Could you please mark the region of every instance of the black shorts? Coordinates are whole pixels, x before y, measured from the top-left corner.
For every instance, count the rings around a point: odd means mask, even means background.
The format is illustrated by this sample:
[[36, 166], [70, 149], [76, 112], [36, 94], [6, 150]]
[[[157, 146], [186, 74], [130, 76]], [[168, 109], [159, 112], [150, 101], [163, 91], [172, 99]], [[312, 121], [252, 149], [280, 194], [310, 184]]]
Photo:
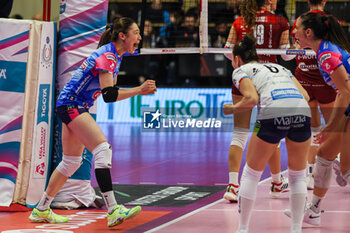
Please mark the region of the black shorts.
[[78, 116], [83, 113], [85, 112], [89, 112], [88, 109], [85, 108], [79, 105], [63, 105], [65, 106], [60, 106], [56, 108], [58, 116], [62, 121], [64, 123], [67, 125]]
[[286, 137], [295, 142], [303, 142], [307, 140], [311, 137], [311, 130], [310, 117], [302, 115], [295, 115], [293, 116], [278, 117], [276, 118], [263, 120], [259, 120], [255, 123], [254, 132], [260, 139], [269, 143], [276, 144], [282, 139]]

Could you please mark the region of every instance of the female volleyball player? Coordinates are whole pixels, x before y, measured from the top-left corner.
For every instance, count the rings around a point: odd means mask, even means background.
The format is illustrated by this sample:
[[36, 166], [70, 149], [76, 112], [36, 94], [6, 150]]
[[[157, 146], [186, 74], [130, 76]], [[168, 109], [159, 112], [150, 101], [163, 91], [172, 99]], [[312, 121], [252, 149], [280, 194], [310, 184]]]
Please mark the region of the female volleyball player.
[[[312, 135], [318, 133], [321, 127], [321, 122], [319, 110], [318, 111], [319, 106], [326, 123], [328, 122], [336, 96], [336, 91], [331, 87], [326, 84], [322, 77], [318, 68], [316, 57], [315, 55], [297, 55], [296, 57], [297, 67], [295, 71], [295, 76], [307, 92], [310, 98], [309, 104], [311, 111], [311, 125]], [[307, 183], [308, 189], [313, 189], [314, 183], [313, 173], [316, 153], [319, 145], [315, 144], [312, 140], [308, 156], [308, 172]], [[311, 12], [317, 13], [323, 15], [327, 14], [323, 11], [327, 0], [308, 0], [308, 4]], [[295, 27], [296, 22], [295, 20], [292, 30], [292, 37], [294, 38], [293, 30]]]
[[254, 202], [256, 198], [257, 186], [264, 168], [276, 149], [281, 139], [285, 137], [288, 154], [288, 174], [291, 193], [290, 198], [290, 203], [292, 214], [292, 232], [301, 232], [301, 228], [306, 200], [307, 195], [306, 178], [305, 174], [306, 170], [307, 151], [310, 144], [311, 129], [310, 128], [310, 110], [307, 103], [308, 98], [307, 93], [298, 82], [289, 70], [277, 64], [269, 63], [264, 64], [258, 63], [258, 58], [255, 46], [255, 40], [253, 36], [249, 35], [244, 37], [242, 41], [236, 44], [233, 49], [233, 55], [232, 64], [235, 69], [232, 75], [233, 84], [239, 89], [242, 94], [242, 99], [238, 102], [234, 104], [225, 104], [223, 108], [224, 114], [233, 114], [253, 107], [258, 104], [259, 108], [257, 119], [248, 147], [246, 158], [247, 162], [244, 168], [241, 180], [241, 185], [239, 193], [239, 211], [240, 215], [238, 233], [248, 232], [248, 226]]
[[154, 93], [156, 89], [155, 81], [149, 80], [145, 81], [141, 86], [129, 89], [120, 89], [115, 85], [117, 82], [117, 76], [123, 56], [125, 53], [133, 54], [141, 39], [139, 28], [135, 22], [129, 18], [120, 18], [115, 20], [112, 26], [108, 27], [102, 36], [99, 42], [99, 48], [87, 58], [61, 92], [56, 105], [56, 109], [59, 116], [63, 123], [62, 130], [63, 157], [61, 162], [57, 167], [51, 176], [47, 189], [36, 207], [32, 212], [29, 219], [34, 222], [64, 223], [70, 220], [66, 217], [60, 216], [53, 213], [49, 206], [56, 194], [66, 181], [80, 166], [82, 159], [82, 153], [85, 146], [95, 157], [95, 170], [96, 178], [104, 200], [108, 209], [107, 218], [109, 227], [117, 225], [121, 223], [125, 220], [135, 216], [141, 211], [141, 207], [137, 206], [131, 209], [127, 209], [122, 205], [117, 205], [112, 187], [112, 183], [110, 171], [112, 160], [112, 150], [103, 133], [95, 121], [89, 113], [89, 109], [93, 104], [96, 98], [101, 94], [105, 102], [113, 102], [121, 100], [137, 95], [145, 95]]
[[298, 18], [294, 31], [295, 37], [301, 48], [310, 48], [315, 51], [320, 71], [326, 83], [338, 91], [331, 117], [325, 127], [323, 127], [319, 133], [315, 135], [316, 143], [322, 143], [318, 150], [316, 160], [314, 176], [315, 183], [311, 203], [309, 204], [304, 217], [304, 222], [314, 225], [320, 225], [321, 205], [323, 199], [330, 186], [332, 173], [332, 164], [339, 151], [341, 152], [340, 160], [342, 173], [345, 180], [350, 183], [350, 152], [349, 148], [350, 140], [350, 126], [349, 122], [350, 110], [350, 44], [345, 33], [336, 19], [332, 16], [328, 16], [312, 13], [304, 14]]
[[[242, 15], [235, 20], [231, 28], [225, 47], [232, 47], [237, 41], [241, 41], [244, 35], [253, 32], [257, 40], [257, 48], [289, 48], [289, 25], [286, 19], [280, 16], [275, 15], [270, 12], [276, 10], [277, 0], [246, 0], [240, 2], [240, 8]], [[249, 136], [249, 131], [251, 114], [251, 110], [234, 115], [234, 130], [229, 152], [229, 184], [223, 197], [230, 201], [237, 201], [237, 193], [239, 189], [238, 179], [238, 175], [244, 148]], [[272, 179], [270, 193], [272, 197], [277, 197], [288, 189], [288, 181], [282, 177], [280, 173], [281, 169], [280, 160], [280, 151], [278, 147], [273, 157], [269, 163]], [[241, 93], [232, 84], [232, 95], [233, 103], [236, 103], [242, 99]], [[263, 55], [259, 56], [260, 62], [270, 62], [277, 63], [276, 55]], [[293, 58], [289, 56], [282, 56], [286, 60]], [[232, 53], [225, 55], [232, 60]]]

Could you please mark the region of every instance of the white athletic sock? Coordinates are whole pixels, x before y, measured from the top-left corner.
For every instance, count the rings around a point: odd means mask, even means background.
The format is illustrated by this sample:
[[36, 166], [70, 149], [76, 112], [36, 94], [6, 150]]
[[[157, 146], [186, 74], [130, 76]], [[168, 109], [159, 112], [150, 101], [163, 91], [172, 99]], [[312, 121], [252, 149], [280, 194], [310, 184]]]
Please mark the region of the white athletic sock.
[[238, 180], [239, 173], [237, 172], [229, 172], [229, 182], [230, 184], [239, 185]]
[[306, 172], [305, 169], [297, 171], [289, 169], [288, 172], [289, 181], [290, 189], [290, 204], [292, 223], [292, 227], [291, 225], [292, 230], [296, 230], [301, 233], [302, 221], [303, 223], [304, 212], [307, 200], [307, 192], [306, 175], [305, 177]]
[[281, 182], [281, 173], [279, 172], [280, 173], [272, 174], [271, 173], [272, 182], [278, 184]]
[[114, 194], [114, 193], [113, 189], [112, 191], [107, 191], [109, 192], [102, 193], [102, 196], [106, 205], [108, 209], [108, 213], [112, 213], [114, 208], [117, 204]]
[[314, 212], [319, 213], [320, 211], [320, 206], [323, 199], [323, 197], [320, 197], [314, 194], [312, 195], [311, 204], [312, 204], [311, 208]]
[[41, 211], [45, 211], [50, 205], [54, 198], [55, 197], [51, 197], [46, 194], [46, 193], [45, 191], [41, 199], [36, 207], [36, 209], [40, 210]]
[[239, 219], [239, 229], [247, 229], [249, 224], [251, 214], [252, 210], [256, 197], [257, 190], [257, 186], [261, 176], [262, 172], [263, 171], [257, 171], [251, 168], [246, 164], [244, 168], [243, 173], [241, 179], [241, 183], [238, 202], [239, 204], [239, 208], [238, 210], [240, 214]]
[[248, 199], [243, 197], [239, 196], [238, 205], [239, 203], [239, 225], [238, 230], [248, 230], [248, 227], [250, 220], [252, 209], [254, 205], [255, 200]]

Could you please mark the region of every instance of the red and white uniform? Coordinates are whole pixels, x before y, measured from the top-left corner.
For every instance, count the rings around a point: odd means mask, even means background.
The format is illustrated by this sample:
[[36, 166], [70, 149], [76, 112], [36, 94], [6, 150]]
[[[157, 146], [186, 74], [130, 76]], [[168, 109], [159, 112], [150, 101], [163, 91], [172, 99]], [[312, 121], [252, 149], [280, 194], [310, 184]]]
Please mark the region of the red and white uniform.
[[[276, 15], [264, 9], [257, 10], [256, 22], [256, 26], [253, 33], [256, 39], [256, 48], [263, 48], [278, 49], [280, 46], [280, 40], [282, 33], [290, 28], [288, 21], [284, 17]], [[233, 26], [236, 32], [238, 41], [241, 41], [244, 36], [248, 33], [252, 33], [248, 29], [244, 22], [244, 18], [241, 16], [234, 21]], [[259, 55], [260, 61], [263, 62], [268, 62], [277, 63], [276, 55]]]
[[[280, 40], [282, 33], [290, 28], [288, 21], [284, 17], [276, 15], [264, 9], [257, 10], [256, 23], [255, 21], [256, 26], [253, 32], [256, 39], [256, 48], [263, 48], [278, 49], [280, 46]], [[244, 18], [241, 16], [234, 21], [232, 25], [235, 29], [238, 41], [241, 41], [244, 36], [248, 33], [251, 33], [252, 31], [248, 29], [244, 22]], [[259, 55], [260, 62], [265, 63], [271, 62], [272, 63], [277, 63], [277, 55]], [[232, 84], [232, 94], [241, 95], [238, 89]]]

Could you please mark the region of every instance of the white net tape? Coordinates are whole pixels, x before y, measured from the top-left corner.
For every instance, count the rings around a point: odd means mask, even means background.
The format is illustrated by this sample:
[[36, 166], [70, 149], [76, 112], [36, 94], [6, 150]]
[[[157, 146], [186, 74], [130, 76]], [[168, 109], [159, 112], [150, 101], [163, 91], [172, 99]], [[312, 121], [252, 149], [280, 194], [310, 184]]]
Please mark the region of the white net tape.
[[[197, 47], [193, 47], [189, 48], [143, 48], [140, 50], [140, 54], [143, 55], [167, 54], [195, 54], [210, 53], [219, 54], [232, 53], [232, 49], [228, 48], [219, 48]], [[283, 49], [257, 49], [257, 53], [259, 54], [270, 55], [313, 55], [316, 53], [312, 50], [307, 50], [287, 49], [289, 50]]]

